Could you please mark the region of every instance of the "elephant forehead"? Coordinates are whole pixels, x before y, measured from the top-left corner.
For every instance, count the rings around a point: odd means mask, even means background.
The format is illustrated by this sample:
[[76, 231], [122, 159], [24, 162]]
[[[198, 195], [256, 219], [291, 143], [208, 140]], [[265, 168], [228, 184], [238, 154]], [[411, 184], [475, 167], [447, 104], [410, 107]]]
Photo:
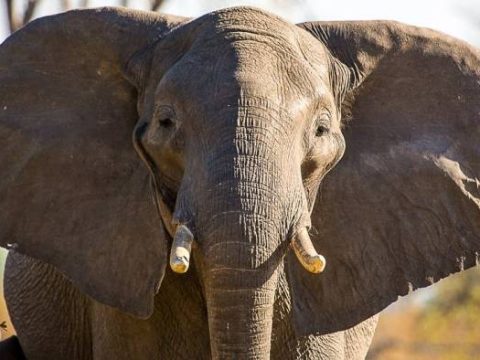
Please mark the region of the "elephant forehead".
[[[228, 54], [217, 53], [216, 55], [198, 54], [193, 53], [186, 56], [177, 64], [175, 69], [167, 74], [158, 89], [158, 94], [167, 93], [173, 104], [181, 103], [183, 108], [193, 112], [192, 116], [200, 123], [203, 117], [207, 119], [223, 117], [225, 121], [234, 120], [242, 114], [241, 110], [248, 109], [248, 116], [263, 118], [262, 123], [273, 121], [281, 117], [284, 121], [293, 122], [297, 119], [302, 119], [304, 114], [317, 106], [318, 100], [323, 98], [330, 90], [326, 80], [296, 59], [291, 59], [291, 63], [284, 63], [265, 48], [257, 48], [256, 58], [247, 51], [237, 53], [234, 61], [228, 59]], [[212, 56], [210, 60], [204, 56]]]
[[[243, 91], [251, 91], [258, 95], [267, 94], [279, 99], [290, 94], [297, 98], [299, 92], [305, 96], [315, 96], [329, 81], [329, 62], [328, 51], [321, 43], [312, 39], [311, 35], [294, 25], [276, 16], [258, 9], [243, 7], [237, 7], [210, 13], [194, 21], [190, 26], [193, 30], [188, 36], [194, 39], [186, 54], [182, 59], [182, 66], [192, 68], [183, 74], [188, 76], [187, 82], [196, 85], [190, 78], [190, 74], [204, 77], [213, 87], [241, 87]], [[204, 92], [207, 84], [202, 84]]]
[[268, 98], [277, 103], [287, 107], [291, 104], [308, 103], [325, 95], [329, 90], [329, 63], [326, 56], [315, 58], [315, 61], [308, 61], [296, 44], [281, 43], [276, 39], [271, 40], [249, 33], [237, 32], [232, 36], [223, 36], [217, 33], [217, 38], [203, 42], [199, 42], [188, 51], [165, 76], [162, 82], [162, 88], [166, 87], [176, 95], [195, 101], [211, 103], [211, 99], [218, 100], [227, 97], [253, 97]]
[[283, 103], [287, 103], [291, 100], [296, 100], [300, 97], [315, 98], [321, 95], [329, 81], [328, 76], [328, 65], [325, 57], [314, 65], [310, 62], [305, 60], [301, 52], [297, 47], [287, 43], [283, 44], [265, 43], [255, 40], [241, 41], [235, 44], [236, 56], [237, 61], [233, 75], [233, 79], [240, 85], [245, 93], [250, 93], [254, 95], [266, 96], [270, 95]]

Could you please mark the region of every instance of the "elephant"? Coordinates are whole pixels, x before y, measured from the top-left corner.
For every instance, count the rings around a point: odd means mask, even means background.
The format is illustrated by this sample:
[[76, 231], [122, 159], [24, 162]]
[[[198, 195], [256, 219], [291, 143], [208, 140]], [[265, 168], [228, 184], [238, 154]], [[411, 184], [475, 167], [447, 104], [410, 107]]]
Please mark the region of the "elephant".
[[400, 297], [478, 263], [480, 248], [480, 162], [480, 51], [467, 43], [438, 32], [391, 21], [308, 22], [296, 25], [255, 7], [233, 7], [190, 18], [108, 7], [73, 11], [37, 19], [13, 34], [0, 47], [0, 243], [10, 249], [5, 270], [5, 297], [21, 347], [27, 359], [364, 359], [373, 336], [379, 312]]

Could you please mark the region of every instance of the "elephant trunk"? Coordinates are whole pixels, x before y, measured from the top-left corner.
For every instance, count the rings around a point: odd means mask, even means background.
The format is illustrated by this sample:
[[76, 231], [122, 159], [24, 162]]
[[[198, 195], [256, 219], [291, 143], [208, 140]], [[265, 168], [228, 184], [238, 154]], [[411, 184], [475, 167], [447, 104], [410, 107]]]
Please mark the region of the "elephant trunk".
[[246, 274], [236, 270], [223, 271], [221, 277], [228, 277], [231, 281], [224, 281], [212, 280], [220, 283], [208, 285], [207, 298], [212, 355], [214, 359], [270, 359], [273, 308], [277, 278], [276, 273], [270, 275], [261, 286], [251, 286], [254, 284], [240, 284], [232, 279], [245, 278]]
[[[274, 193], [268, 190], [260, 191], [260, 186], [241, 182], [246, 194], [256, 191], [256, 197], [233, 196], [228, 191], [218, 191], [224, 196], [228, 196], [229, 200], [221, 200], [215, 204], [227, 203], [231, 205], [209, 217], [210, 221], [197, 227], [200, 235], [202, 251], [201, 269], [205, 286], [212, 354], [214, 359], [269, 359], [272, 329], [273, 308], [279, 268], [289, 244], [286, 239], [289, 221], [281, 221], [284, 217], [281, 206], [271, 207]], [[227, 180], [223, 186], [231, 188]]]
[[[270, 355], [273, 311], [279, 271], [285, 254], [290, 245], [290, 237], [298, 232], [298, 228], [308, 224], [308, 208], [301, 175], [301, 166], [302, 151], [292, 141], [292, 129], [287, 128], [285, 119], [272, 113], [273, 107], [256, 99], [241, 99], [245, 104], [225, 110], [222, 114], [222, 128], [211, 131], [216, 136], [210, 139], [208, 151], [201, 157], [202, 161], [187, 164], [180, 198], [177, 197], [176, 222], [189, 225], [198, 245], [192, 252], [204, 285], [207, 306], [212, 353], [213, 359], [269, 359]], [[308, 239], [304, 236], [299, 238], [296, 250], [305, 263], [315, 269], [321, 269], [313, 249], [302, 250]]]

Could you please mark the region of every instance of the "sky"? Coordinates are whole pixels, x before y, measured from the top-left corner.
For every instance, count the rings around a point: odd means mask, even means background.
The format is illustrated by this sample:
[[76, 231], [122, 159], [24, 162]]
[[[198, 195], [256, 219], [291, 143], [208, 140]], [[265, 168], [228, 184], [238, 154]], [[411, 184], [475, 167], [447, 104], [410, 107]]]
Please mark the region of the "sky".
[[[213, 0], [167, 0], [166, 5], [162, 8], [163, 12], [179, 15], [195, 17], [216, 9], [230, 6], [243, 5], [249, 5], [263, 8], [279, 15], [292, 22], [300, 22], [310, 20], [359, 20], [376, 19], [395, 20], [415, 25], [433, 28], [465, 40], [480, 47], [480, 0], [404, 0], [400, 1], [358, 0], [264, 0], [257, 1]], [[59, 0], [43, 0], [35, 16], [42, 16], [60, 11]], [[3, 41], [8, 34], [7, 29], [5, 2], [0, 2], [0, 41]], [[91, 6], [114, 5], [116, 0], [90, 0]], [[131, 7], [146, 8], [147, 0], [130, 0]], [[79, 0], [71, 0], [74, 4]]]

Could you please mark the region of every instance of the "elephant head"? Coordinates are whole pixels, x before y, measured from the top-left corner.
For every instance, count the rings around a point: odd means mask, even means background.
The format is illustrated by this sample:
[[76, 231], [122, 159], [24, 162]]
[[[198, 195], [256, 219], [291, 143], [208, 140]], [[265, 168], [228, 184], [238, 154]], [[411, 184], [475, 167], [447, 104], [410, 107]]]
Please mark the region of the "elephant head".
[[[480, 249], [478, 174], [480, 99], [480, 56], [477, 50], [458, 40], [436, 32], [391, 22], [354, 22], [293, 24], [254, 8], [234, 8], [217, 11], [193, 20], [150, 13], [107, 8], [69, 12], [37, 20], [11, 36], [0, 48], [0, 166], [0, 237], [2, 245], [54, 265], [90, 297], [139, 317], [148, 317], [168, 264], [177, 272], [186, 272], [193, 258], [194, 271], [202, 284], [207, 306], [212, 353], [215, 359], [235, 355], [246, 358], [268, 357], [272, 334], [272, 319], [276, 295], [286, 298], [288, 316], [297, 334], [322, 334], [345, 329], [373, 315], [409, 291], [430, 284], [454, 272], [475, 265]], [[325, 177], [344, 154], [344, 160]], [[285, 277], [288, 289], [278, 279]]]

